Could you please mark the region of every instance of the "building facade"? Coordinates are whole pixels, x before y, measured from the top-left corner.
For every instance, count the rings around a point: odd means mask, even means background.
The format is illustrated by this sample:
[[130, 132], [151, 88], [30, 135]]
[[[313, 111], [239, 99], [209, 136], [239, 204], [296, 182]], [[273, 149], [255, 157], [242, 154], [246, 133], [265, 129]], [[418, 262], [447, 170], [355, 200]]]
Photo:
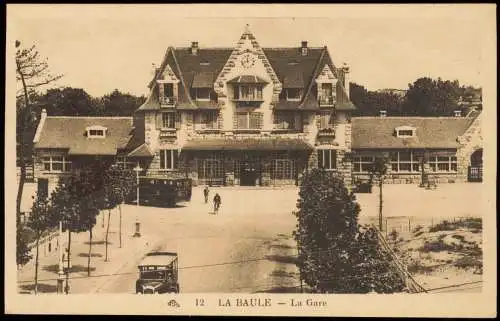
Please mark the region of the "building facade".
[[352, 153], [353, 175], [355, 179], [365, 180], [369, 179], [369, 168], [375, 157], [388, 157], [389, 163], [388, 170], [385, 181], [389, 183], [401, 183], [420, 184], [424, 174], [437, 183], [448, 183], [474, 181], [482, 181], [482, 157], [483, 145], [481, 131], [481, 113], [477, 111], [464, 117], [458, 115], [454, 117], [390, 117], [383, 114], [379, 117], [359, 117], [353, 118], [353, 136]]
[[349, 99], [348, 81], [349, 67], [335, 67], [326, 47], [309, 47], [305, 41], [292, 48], [262, 48], [247, 26], [234, 48], [202, 48], [195, 42], [188, 48], [168, 48], [162, 62], [148, 85], [150, 92], [144, 104], [139, 106], [132, 117], [50, 117], [43, 110], [34, 140], [34, 177], [53, 187], [61, 176], [90, 167], [117, 162], [120, 166], [141, 167], [141, 177], [190, 177], [195, 185], [245, 186], [268, 186], [299, 185], [303, 174], [311, 168], [321, 167], [340, 174], [349, 188], [355, 180], [368, 180], [370, 166], [375, 157], [386, 156], [391, 160], [386, 182], [420, 184], [425, 173], [439, 183], [482, 180], [482, 155], [481, 112], [473, 108], [463, 115], [458, 112], [455, 117], [389, 117], [385, 112], [379, 117], [351, 117], [354, 106]]
[[[317, 166], [340, 173], [349, 186], [351, 181], [351, 113], [355, 108], [350, 101], [347, 87], [349, 70], [346, 66], [336, 68], [326, 47], [311, 47], [304, 41], [295, 48], [262, 48], [247, 26], [234, 48], [202, 48], [195, 42], [188, 48], [168, 48], [164, 58], [149, 85], [150, 93], [145, 103], [139, 107], [132, 118], [67, 117], [63, 118], [44, 115], [35, 138], [36, 161], [35, 177], [51, 179], [78, 167], [89, 160], [115, 159], [129, 166], [140, 165], [143, 170], [141, 175], [152, 177], [191, 177], [194, 184], [266, 186], [298, 185], [304, 172]], [[66, 137], [61, 142], [56, 141], [60, 134]], [[77, 141], [71, 140], [77, 134]]]

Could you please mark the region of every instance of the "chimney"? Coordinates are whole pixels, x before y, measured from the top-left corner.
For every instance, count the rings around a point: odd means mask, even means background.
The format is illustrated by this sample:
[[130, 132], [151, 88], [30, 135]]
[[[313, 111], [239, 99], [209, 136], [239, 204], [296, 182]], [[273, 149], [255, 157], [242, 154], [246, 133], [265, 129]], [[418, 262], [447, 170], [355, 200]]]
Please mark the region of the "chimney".
[[301, 44], [301, 52], [302, 56], [307, 56], [308, 54], [308, 46], [307, 48], [308, 42], [306, 41], [302, 41]]
[[40, 122], [39, 123], [37, 128], [33, 139], [33, 143], [37, 143], [39, 140], [41, 133], [41, 131], [44, 126], [47, 116], [47, 112], [45, 108], [43, 108], [41, 112]]
[[457, 117], [461, 117], [461, 110], [454, 110], [454, 116]]
[[345, 89], [347, 96], [347, 97], [350, 101], [350, 86], [349, 75], [350, 69], [346, 63], [344, 61], [342, 68], [342, 77], [343, 85]]
[[199, 49], [198, 44], [198, 42], [192, 42], [191, 47], [191, 51], [192, 55], [197, 55], [198, 49]]
[[155, 63], [152, 63], [151, 72], [152, 76], [155, 77], [157, 73], [158, 69], [159, 68], [157, 68]]
[[382, 117], [386, 117], [387, 115], [387, 111], [385, 110], [380, 110], [379, 114], [381, 118]]

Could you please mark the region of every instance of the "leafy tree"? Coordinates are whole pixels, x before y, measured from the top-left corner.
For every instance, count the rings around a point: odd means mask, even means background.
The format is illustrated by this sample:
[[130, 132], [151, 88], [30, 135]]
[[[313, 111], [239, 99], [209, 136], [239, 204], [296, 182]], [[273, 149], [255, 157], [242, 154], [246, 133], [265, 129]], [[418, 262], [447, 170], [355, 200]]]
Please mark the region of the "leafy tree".
[[343, 268], [347, 263], [347, 251], [353, 244], [357, 231], [357, 220], [360, 209], [359, 205], [355, 202], [355, 196], [347, 190], [341, 178], [321, 169], [314, 169], [305, 176], [299, 192], [298, 210], [295, 214], [298, 219], [297, 230], [293, 232], [299, 248], [298, 264], [303, 279], [307, 284], [321, 291], [326, 291], [324, 282], [331, 279], [332, 275], [337, 276], [345, 275]]
[[354, 116], [378, 116], [381, 110], [386, 110], [389, 115], [397, 116], [402, 114], [403, 98], [393, 93], [372, 91], [368, 91], [366, 88], [355, 83], [350, 83], [350, 99], [357, 108], [353, 113]]
[[378, 243], [376, 231], [362, 228], [358, 225], [358, 217], [360, 210], [354, 195], [347, 190], [341, 177], [321, 169], [315, 169], [306, 174], [300, 189], [296, 215], [298, 222], [294, 235], [299, 251], [297, 263], [302, 278], [314, 291], [324, 293], [366, 293], [374, 290], [378, 292], [389, 293], [401, 291], [405, 288], [403, 282], [393, 270], [389, 255], [383, 251]]
[[383, 187], [384, 179], [388, 169], [389, 159], [385, 157], [376, 157], [374, 161], [371, 165], [369, 169], [370, 175], [370, 179], [372, 182], [374, 177], [378, 183], [379, 189], [379, 230], [382, 231], [383, 227]]
[[105, 261], [108, 261], [108, 242], [110, 223], [111, 214], [111, 210], [117, 206], [120, 202], [120, 191], [118, 187], [120, 183], [118, 180], [120, 175], [115, 166], [111, 166], [106, 169], [103, 173], [102, 203], [102, 208], [108, 210], [108, 218], [105, 237]]
[[458, 81], [443, 81], [440, 77], [436, 80], [427, 77], [423, 77], [416, 80], [413, 84], [409, 84], [409, 88], [405, 98], [405, 103], [403, 107], [405, 114], [417, 116], [449, 116], [453, 115], [453, 112], [459, 108], [458, 104], [461, 91]]
[[92, 253], [93, 229], [96, 223], [100, 208], [100, 191], [102, 188], [102, 178], [99, 172], [83, 171], [80, 174], [79, 186], [80, 208], [80, 214], [81, 216], [80, 221], [82, 225], [89, 233], [89, 248], [87, 264], [87, 275], [90, 276], [91, 268], [90, 270]]
[[121, 168], [116, 165], [112, 165], [108, 170], [107, 175], [108, 179], [108, 183], [111, 184], [111, 189], [114, 193], [114, 197], [118, 205], [119, 211], [119, 246], [121, 249], [122, 243], [122, 205], [125, 201], [126, 197], [136, 188], [136, 181], [135, 174], [133, 170], [129, 168]]
[[24, 265], [30, 261], [32, 257], [31, 252], [30, 254], [28, 235], [26, 227], [21, 223], [18, 217], [16, 227], [16, 263], [18, 267]]
[[39, 259], [39, 243], [42, 233], [47, 230], [51, 227], [51, 222], [49, 214], [50, 209], [48, 199], [44, 196], [37, 195], [36, 199], [35, 199], [33, 204], [31, 213], [27, 222], [27, 226], [33, 231], [35, 232], [36, 251], [35, 258], [35, 286], [34, 291], [36, 295], [38, 291], [38, 281]]
[[146, 98], [143, 96], [138, 97], [127, 93], [123, 93], [116, 89], [108, 95], [104, 95], [101, 99], [105, 115], [114, 116], [132, 116], [134, 112], [139, 106], [145, 102]]
[[[32, 121], [33, 112], [30, 99], [38, 89], [43, 86], [51, 84], [62, 77], [62, 75], [53, 75], [49, 72], [47, 60], [41, 57], [35, 47], [25, 48], [21, 48], [21, 42], [16, 40], [15, 44], [16, 50], [15, 60], [16, 64], [16, 81], [21, 84], [20, 88], [17, 92], [16, 97], [16, 115], [20, 118], [16, 121], [18, 145], [20, 147], [17, 149], [20, 171], [20, 177], [18, 187], [16, 203], [16, 215], [19, 219], [21, 212], [21, 203], [26, 175], [26, 150], [24, 147], [26, 143], [29, 125]], [[25, 254], [20, 254], [18, 264], [24, 263]], [[23, 236], [17, 236], [17, 240], [22, 240]], [[23, 229], [19, 229], [16, 233], [21, 233]]]
[[67, 116], [99, 116], [103, 114], [102, 106], [99, 101], [91, 96], [83, 89], [79, 88], [65, 87], [66, 88], [49, 89], [44, 95], [40, 97], [40, 104], [46, 106], [47, 111], [50, 115]]
[[58, 185], [51, 195], [50, 201], [52, 209], [51, 221], [55, 224], [61, 220], [63, 231], [68, 231], [68, 245], [67, 249], [68, 257], [66, 280], [66, 293], [69, 293], [69, 280], [71, 253], [71, 237], [72, 233], [77, 233], [89, 230], [95, 223], [95, 216], [98, 211], [98, 203], [94, 198], [92, 194], [87, 194], [94, 188], [93, 183], [89, 183], [91, 179], [85, 177], [85, 171], [79, 174], [73, 173], [69, 176], [60, 178]]

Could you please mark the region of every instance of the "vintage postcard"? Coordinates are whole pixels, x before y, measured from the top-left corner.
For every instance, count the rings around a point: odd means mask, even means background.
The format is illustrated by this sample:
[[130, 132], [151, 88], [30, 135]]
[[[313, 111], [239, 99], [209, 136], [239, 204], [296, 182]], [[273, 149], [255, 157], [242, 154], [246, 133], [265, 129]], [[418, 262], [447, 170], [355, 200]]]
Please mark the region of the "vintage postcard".
[[224, 5], [17, 5], [7, 5], [5, 156], [5, 313], [36, 314], [363, 316], [416, 316], [491, 317], [496, 315], [496, 18], [494, 5]]

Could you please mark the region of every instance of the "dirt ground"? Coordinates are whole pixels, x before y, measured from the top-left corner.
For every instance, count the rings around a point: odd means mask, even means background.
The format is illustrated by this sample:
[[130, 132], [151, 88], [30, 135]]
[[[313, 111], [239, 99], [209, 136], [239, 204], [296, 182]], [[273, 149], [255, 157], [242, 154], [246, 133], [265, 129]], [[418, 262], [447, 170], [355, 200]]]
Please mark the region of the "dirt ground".
[[480, 292], [483, 266], [482, 261], [482, 220], [478, 218], [468, 218], [459, 220], [439, 222], [433, 226], [417, 225], [411, 233], [399, 233], [395, 230], [390, 231], [387, 238], [398, 256], [406, 265], [408, 270], [419, 284], [429, 291], [441, 290], [458, 285], [474, 284], [476, 291]]
[[[296, 252], [296, 247], [291, 235], [297, 220], [292, 214], [296, 207], [298, 188], [211, 188], [211, 195], [217, 191], [222, 196], [222, 205], [219, 215], [213, 215], [210, 204], [203, 203], [202, 187], [195, 187], [191, 202], [172, 209], [128, 205], [124, 207], [123, 222], [127, 237], [132, 234], [136, 217], [140, 219], [144, 236], [152, 241], [147, 245], [128, 239], [129, 247], [117, 249], [117, 216], [112, 217], [111, 262], [103, 262], [104, 245], [96, 246], [93, 250], [95, 258], [93, 277], [87, 280], [81, 271], [82, 278], [73, 282], [73, 293], [132, 293], [137, 275], [136, 266], [143, 254], [153, 248], [179, 252], [181, 292], [298, 292], [299, 279], [293, 259]], [[482, 260], [477, 249], [470, 250], [475, 244], [481, 249], [481, 231], [455, 229], [450, 231], [432, 232], [427, 231], [444, 219], [457, 221], [465, 217], [481, 217], [481, 184], [440, 184], [437, 190], [426, 190], [410, 185], [384, 185], [384, 213], [383, 228], [388, 236], [394, 229], [403, 239], [399, 245], [399, 252], [415, 275], [418, 282], [426, 288], [434, 288], [481, 280], [479, 270], [457, 267], [474, 265]], [[359, 223], [378, 224], [378, 192], [375, 188], [373, 194], [356, 194], [362, 210]], [[464, 258], [465, 254], [453, 250], [424, 252], [419, 250], [427, 241], [432, 243], [440, 240], [449, 246], [456, 243], [473, 252], [472, 258]], [[43, 267], [57, 264], [57, 258], [42, 263], [43, 276], [52, 287], [55, 283], [56, 272]], [[30, 271], [20, 271], [17, 278], [27, 285], [34, 274]], [[76, 253], [87, 251], [86, 235], [82, 235], [82, 247]], [[76, 257], [75, 265], [86, 265], [86, 257]], [[96, 242], [103, 242], [103, 232], [96, 232]], [[408, 258], [419, 261], [423, 268], [416, 266]], [[33, 188], [26, 188], [26, 195], [30, 195]], [[423, 230], [415, 232], [421, 225]]]

